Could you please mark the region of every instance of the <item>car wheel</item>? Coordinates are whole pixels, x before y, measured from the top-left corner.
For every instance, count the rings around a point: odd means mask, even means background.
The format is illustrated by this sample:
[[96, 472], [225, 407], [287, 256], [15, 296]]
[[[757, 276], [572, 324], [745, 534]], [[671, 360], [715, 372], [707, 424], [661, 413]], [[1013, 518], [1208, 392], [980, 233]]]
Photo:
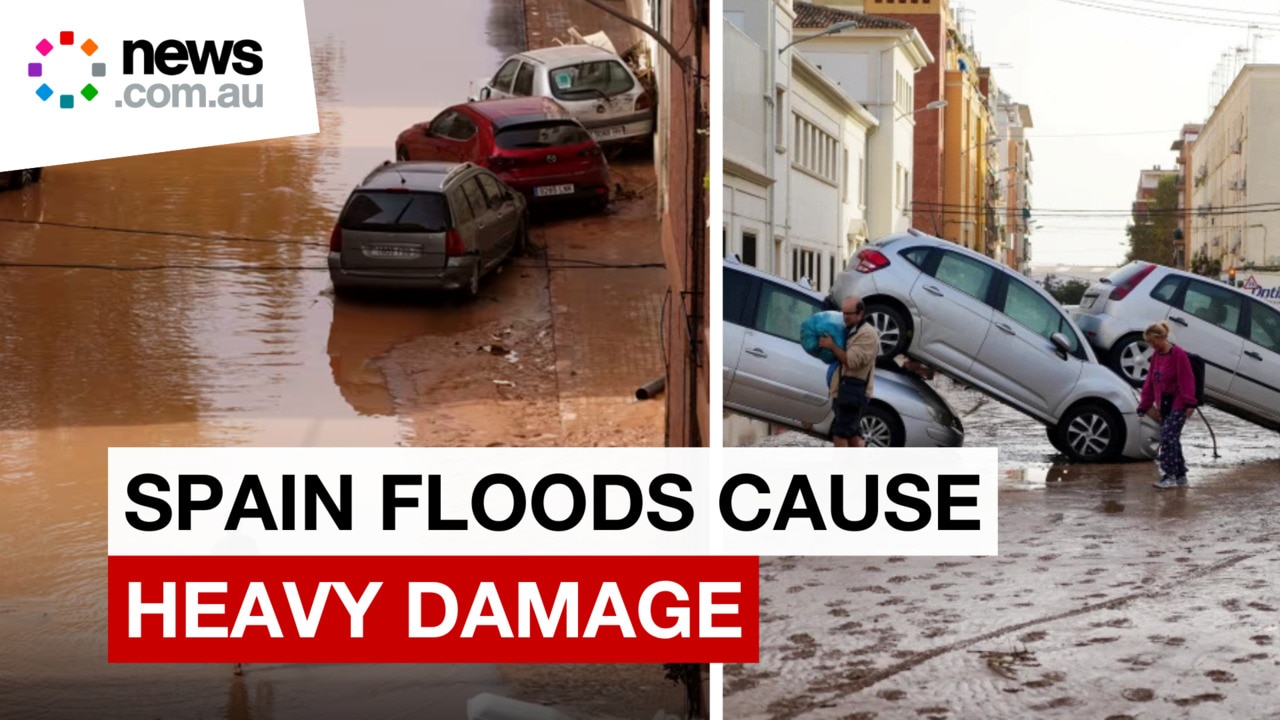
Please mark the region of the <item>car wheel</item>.
[[1056, 429], [1065, 454], [1073, 461], [1086, 462], [1110, 462], [1118, 456], [1123, 446], [1123, 427], [1121, 419], [1110, 409], [1094, 404], [1085, 404], [1071, 408], [1061, 419]]
[[895, 358], [906, 351], [909, 340], [907, 329], [908, 325], [906, 319], [900, 311], [892, 306], [879, 304], [870, 304], [867, 309], [867, 321], [878, 331], [880, 342], [880, 357]]
[[1149, 369], [1152, 350], [1140, 334], [1135, 333], [1124, 337], [1113, 346], [1110, 355], [1110, 367], [1133, 387], [1142, 387]]
[[1057, 428], [1053, 426], [1046, 426], [1046, 434], [1050, 443], [1059, 454], [1066, 455], [1070, 455], [1068, 448], [1062, 441], [1057, 431]]
[[860, 426], [865, 446], [870, 447], [902, 447], [905, 443], [904, 432], [899, 418], [893, 411], [881, 405], [874, 404], [866, 406], [860, 420]]

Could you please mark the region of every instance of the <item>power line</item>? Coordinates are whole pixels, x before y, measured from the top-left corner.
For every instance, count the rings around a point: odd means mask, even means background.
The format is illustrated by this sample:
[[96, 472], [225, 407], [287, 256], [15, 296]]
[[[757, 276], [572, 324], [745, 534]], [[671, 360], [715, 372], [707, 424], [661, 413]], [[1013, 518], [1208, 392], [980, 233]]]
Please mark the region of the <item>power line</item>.
[[1131, 2], [1168, 7], [1189, 9], [1224, 14], [1250, 15], [1264, 17], [1269, 17], [1280, 21], [1280, 13], [1227, 9], [1207, 7], [1203, 5], [1192, 5], [1170, 2], [1163, 0], [1130, 0]]
[[1038, 134], [1028, 135], [1028, 140], [1035, 140], [1049, 138], [1094, 137], [1121, 136], [1160, 134], [1170, 135], [1177, 134], [1181, 129], [1175, 129], [1171, 130], [1158, 130], [1136, 131], [1111, 132], [1103, 133], [1073, 133], [1051, 134]]
[[1150, 18], [1207, 25], [1245, 29], [1252, 27], [1269, 30], [1280, 30], [1280, 25], [1271, 25], [1256, 23], [1248, 23], [1241, 21], [1228, 21], [1224, 18], [1165, 13], [1150, 12], [1143, 9], [1104, 4], [1096, 0], [1092, 2], [1085, 2], [1081, 0], [1059, 0], [1059, 2], [1095, 9]]

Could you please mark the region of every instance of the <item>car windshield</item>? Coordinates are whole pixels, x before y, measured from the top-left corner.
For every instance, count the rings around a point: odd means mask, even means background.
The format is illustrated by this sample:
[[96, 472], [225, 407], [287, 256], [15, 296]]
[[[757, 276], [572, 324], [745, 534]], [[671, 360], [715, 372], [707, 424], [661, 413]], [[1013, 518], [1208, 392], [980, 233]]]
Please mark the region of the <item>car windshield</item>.
[[438, 193], [386, 191], [373, 190], [356, 192], [339, 219], [339, 226], [345, 230], [356, 230], [386, 232], [442, 232], [448, 229], [450, 222], [448, 205], [444, 196]]
[[618, 60], [604, 60], [579, 63], [554, 69], [549, 72], [550, 86], [553, 94], [557, 99], [568, 100], [581, 100], [605, 97], [610, 97], [630, 91], [634, 86], [634, 81], [624, 66]]
[[584, 143], [590, 141], [590, 136], [580, 125], [573, 121], [561, 120], [517, 125], [505, 128], [498, 132], [495, 139], [498, 147], [505, 149], [536, 149]]

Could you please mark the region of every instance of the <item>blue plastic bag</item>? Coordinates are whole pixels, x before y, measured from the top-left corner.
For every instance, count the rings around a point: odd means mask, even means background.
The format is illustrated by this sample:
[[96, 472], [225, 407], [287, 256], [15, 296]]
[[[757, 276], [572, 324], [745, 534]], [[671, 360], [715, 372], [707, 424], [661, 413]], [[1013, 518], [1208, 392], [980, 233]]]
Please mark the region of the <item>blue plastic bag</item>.
[[801, 343], [804, 351], [828, 364], [839, 362], [836, 357], [830, 350], [818, 346], [819, 340], [822, 335], [829, 335], [837, 345], [843, 346], [846, 329], [842, 313], [837, 311], [824, 311], [814, 315], [804, 321], [801, 328]]

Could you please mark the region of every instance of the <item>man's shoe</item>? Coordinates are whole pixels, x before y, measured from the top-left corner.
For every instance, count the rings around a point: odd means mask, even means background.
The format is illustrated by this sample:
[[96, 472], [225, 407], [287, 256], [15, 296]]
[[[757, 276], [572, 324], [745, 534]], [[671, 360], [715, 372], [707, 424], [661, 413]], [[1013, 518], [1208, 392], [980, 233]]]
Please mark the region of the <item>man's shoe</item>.
[[1153, 484], [1154, 487], [1161, 489], [1166, 489], [1176, 487], [1176, 481], [1174, 478], [1167, 476], [1162, 476], [1159, 481]]
[[1186, 475], [1178, 476], [1175, 481], [1177, 486], [1184, 487], [1188, 485], [1188, 479]]

